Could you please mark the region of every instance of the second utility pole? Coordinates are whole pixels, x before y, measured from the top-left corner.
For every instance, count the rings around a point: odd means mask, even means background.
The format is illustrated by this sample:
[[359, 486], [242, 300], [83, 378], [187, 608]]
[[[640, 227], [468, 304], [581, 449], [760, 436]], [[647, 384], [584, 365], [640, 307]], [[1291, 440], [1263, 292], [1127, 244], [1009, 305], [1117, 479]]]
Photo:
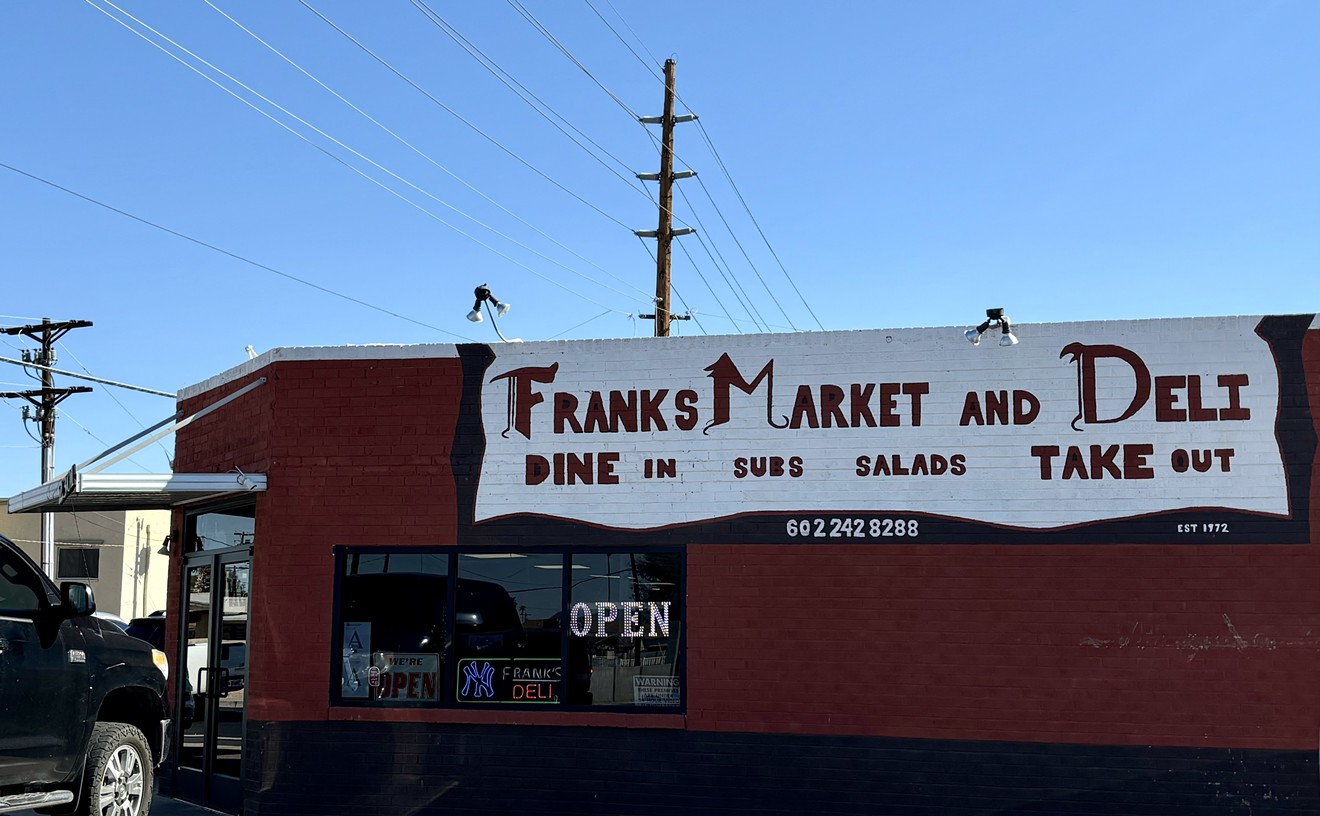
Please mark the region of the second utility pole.
[[[11, 335], [23, 335], [40, 344], [40, 350], [33, 355], [35, 364], [42, 367], [41, 390], [1, 393], [0, 397], [26, 399], [35, 409], [34, 420], [39, 424], [40, 430], [42, 484], [54, 479], [54, 457], [56, 405], [72, 394], [91, 392], [89, 387], [55, 388], [51, 369], [55, 363], [54, 343], [71, 330], [94, 325], [90, 321], [80, 320], [54, 322], [44, 317], [41, 324], [0, 329], [0, 333]], [[54, 541], [54, 516], [43, 512], [41, 519], [41, 565], [44, 572], [54, 580], [57, 576]], [[26, 350], [23, 359], [30, 359]], [[24, 420], [29, 416], [24, 408]]]
[[642, 124], [658, 124], [662, 125], [661, 146], [661, 165], [659, 174], [638, 174], [638, 179], [659, 181], [659, 224], [655, 231], [637, 231], [637, 236], [657, 238], [656, 259], [657, 263], [655, 305], [655, 337], [669, 336], [672, 316], [670, 292], [671, 288], [671, 240], [673, 236], [691, 233], [691, 229], [674, 230], [672, 226], [672, 186], [675, 179], [695, 176], [691, 170], [675, 174], [673, 168], [674, 125], [679, 122], [694, 121], [697, 117], [693, 114], [674, 116], [676, 63], [671, 59], [664, 64], [665, 80], [665, 93], [662, 117], [640, 117]]

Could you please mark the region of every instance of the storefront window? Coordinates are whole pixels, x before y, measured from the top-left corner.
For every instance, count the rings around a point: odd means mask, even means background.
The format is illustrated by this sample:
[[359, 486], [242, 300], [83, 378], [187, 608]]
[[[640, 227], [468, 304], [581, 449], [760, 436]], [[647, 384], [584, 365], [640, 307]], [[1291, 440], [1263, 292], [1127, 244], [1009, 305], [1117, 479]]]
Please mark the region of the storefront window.
[[591, 684], [590, 702], [594, 706], [640, 705], [674, 707], [680, 705], [680, 682], [677, 657], [681, 616], [681, 576], [677, 553], [610, 553], [573, 555], [573, 579], [569, 614], [570, 648], [580, 648], [589, 656]]
[[658, 706], [676, 708], [680, 705], [681, 562], [678, 552], [598, 553], [551, 551], [491, 552], [482, 551], [350, 550], [340, 550], [338, 699], [347, 704], [446, 706]]
[[441, 700], [446, 629], [449, 559], [447, 555], [411, 553], [353, 553], [344, 558], [340, 589], [340, 629], [342, 634], [340, 698], [394, 704], [435, 704]]
[[563, 695], [564, 674], [561, 647], [562, 578], [564, 557], [562, 553], [459, 553], [459, 564], [455, 612], [456, 698], [457, 703], [504, 703], [524, 705], [559, 704]]

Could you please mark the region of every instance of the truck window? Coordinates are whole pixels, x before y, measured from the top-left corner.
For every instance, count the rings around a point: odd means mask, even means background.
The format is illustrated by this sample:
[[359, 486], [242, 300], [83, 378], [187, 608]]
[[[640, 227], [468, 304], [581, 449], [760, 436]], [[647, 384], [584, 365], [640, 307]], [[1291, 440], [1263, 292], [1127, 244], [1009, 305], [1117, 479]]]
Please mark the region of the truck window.
[[40, 610], [39, 592], [40, 580], [29, 568], [10, 553], [0, 549], [0, 614], [4, 614], [30, 617]]

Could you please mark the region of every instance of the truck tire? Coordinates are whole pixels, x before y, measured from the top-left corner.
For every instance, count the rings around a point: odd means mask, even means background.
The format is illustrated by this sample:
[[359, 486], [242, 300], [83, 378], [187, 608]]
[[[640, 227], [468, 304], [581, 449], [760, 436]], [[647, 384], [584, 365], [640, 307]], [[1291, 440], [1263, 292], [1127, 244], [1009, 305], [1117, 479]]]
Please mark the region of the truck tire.
[[152, 754], [145, 737], [137, 727], [125, 723], [97, 722], [94, 727], [88, 754], [84, 783], [74, 816], [148, 816], [153, 794]]

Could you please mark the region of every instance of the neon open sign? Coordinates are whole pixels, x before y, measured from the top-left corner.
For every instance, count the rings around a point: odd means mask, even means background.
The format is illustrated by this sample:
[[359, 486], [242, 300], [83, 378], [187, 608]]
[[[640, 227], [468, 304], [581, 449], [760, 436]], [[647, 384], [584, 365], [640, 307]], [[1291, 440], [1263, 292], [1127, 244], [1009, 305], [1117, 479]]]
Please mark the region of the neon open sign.
[[[648, 637], [668, 637], [670, 601], [650, 602], [629, 601], [620, 603], [608, 602], [598, 602], [593, 605], [583, 602], [575, 603], [570, 612], [569, 621], [571, 632], [578, 637], [585, 637], [593, 634], [598, 637], [606, 637], [613, 633], [607, 632], [607, 624], [619, 621], [618, 635], [625, 638]], [[649, 624], [644, 631], [642, 624], [642, 610], [646, 608]]]

